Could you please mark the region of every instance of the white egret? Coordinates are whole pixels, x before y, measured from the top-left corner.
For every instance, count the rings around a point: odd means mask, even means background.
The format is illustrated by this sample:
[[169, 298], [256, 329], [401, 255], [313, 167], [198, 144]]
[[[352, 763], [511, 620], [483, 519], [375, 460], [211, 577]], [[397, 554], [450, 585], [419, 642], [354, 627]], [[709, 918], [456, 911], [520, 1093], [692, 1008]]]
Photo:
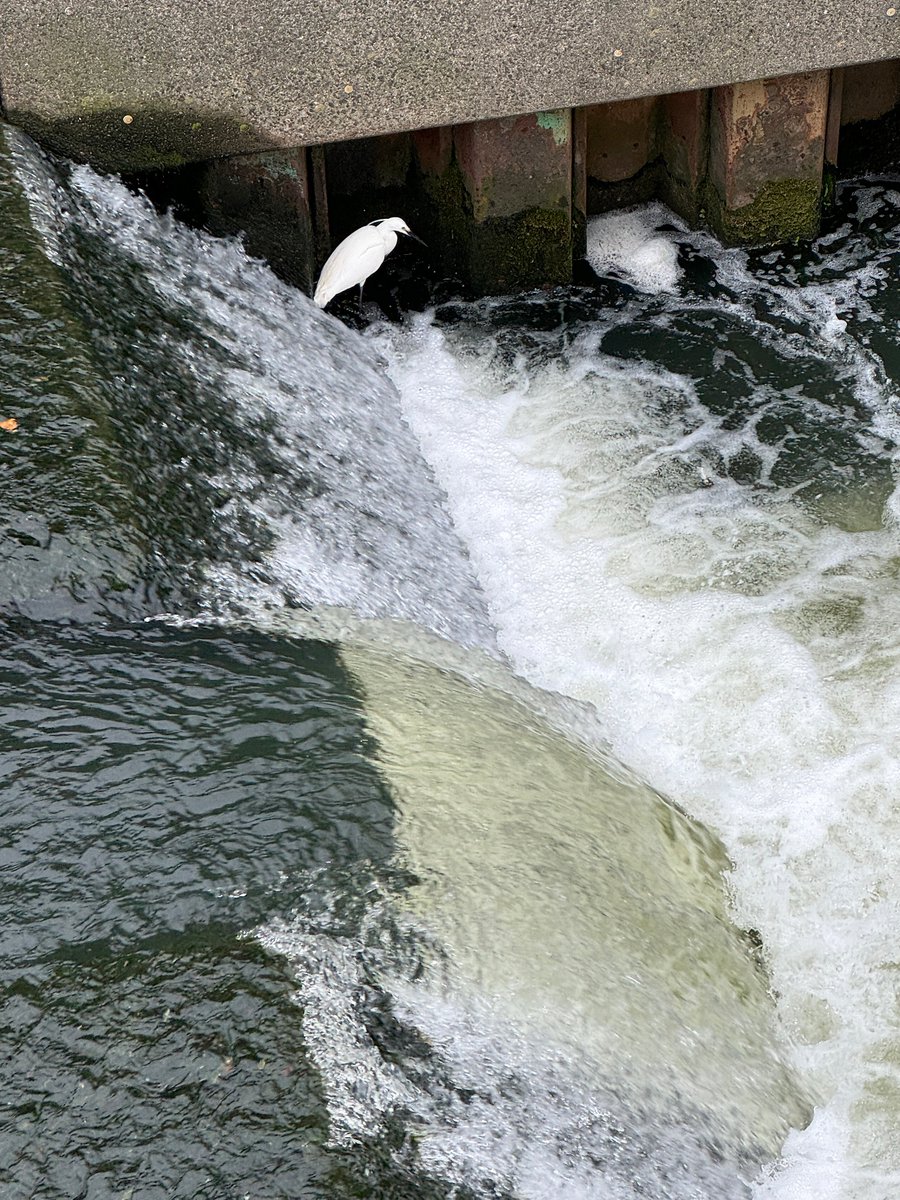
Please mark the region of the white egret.
[[380, 267], [386, 257], [396, 246], [399, 233], [421, 242], [411, 231], [403, 219], [398, 216], [374, 221], [356, 230], [339, 243], [326, 262], [319, 277], [314, 296], [314, 303], [323, 308], [339, 293], [358, 285], [362, 295], [362, 287], [366, 279]]

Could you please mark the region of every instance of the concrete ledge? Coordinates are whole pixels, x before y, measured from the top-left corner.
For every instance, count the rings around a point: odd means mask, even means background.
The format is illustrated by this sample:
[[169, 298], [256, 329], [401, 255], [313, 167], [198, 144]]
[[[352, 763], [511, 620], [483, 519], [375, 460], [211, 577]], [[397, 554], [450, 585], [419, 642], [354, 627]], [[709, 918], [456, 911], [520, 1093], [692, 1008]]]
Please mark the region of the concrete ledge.
[[681, 91], [900, 56], [900, 20], [889, 0], [844, 0], [837, 6], [801, 6], [781, 0], [748, 5], [742, 0], [684, 0], [636, 5], [629, 0], [575, 0], [563, 7], [546, 0], [361, 0], [351, 6], [320, 0], [164, 0], [114, 4], [105, 0], [16, 0], [0, 8], [0, 81], [7, 117], [61, 151], [116, 169], [143, 169], [222, 155], [300, 145]]
[[715, 233], [726, 243], [764, 243], [813, 237], [818, 233], [822, 204], [824, 157], [830, 87], [829, 73], [823, 71], [723, 87], [715, 90], [710, 115], [710, 139], [707, 216]]

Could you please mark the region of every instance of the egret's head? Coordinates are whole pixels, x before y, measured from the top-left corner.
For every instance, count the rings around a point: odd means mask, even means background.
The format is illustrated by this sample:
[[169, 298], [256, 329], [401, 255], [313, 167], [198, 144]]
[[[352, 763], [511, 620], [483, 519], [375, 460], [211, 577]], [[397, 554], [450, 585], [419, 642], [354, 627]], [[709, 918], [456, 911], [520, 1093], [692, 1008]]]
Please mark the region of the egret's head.
[[398, 217], [390, 217], [392, 218], [380, 219], [369, 223], [375, 227], [386, 233], [389, 232], [393, 233], [395, 237], [400, 234], [404, 235], [418, 242], [422, 245], [427, 245], [417, 235], [412, 232], [404, 220]]
[[408, 236], [414, 236], [405, 221], [399, 217], [391, 217], [384, 219], [380, 219], [372, 222], [372, 224], [385, 230], [390, 230], [396, 233]]

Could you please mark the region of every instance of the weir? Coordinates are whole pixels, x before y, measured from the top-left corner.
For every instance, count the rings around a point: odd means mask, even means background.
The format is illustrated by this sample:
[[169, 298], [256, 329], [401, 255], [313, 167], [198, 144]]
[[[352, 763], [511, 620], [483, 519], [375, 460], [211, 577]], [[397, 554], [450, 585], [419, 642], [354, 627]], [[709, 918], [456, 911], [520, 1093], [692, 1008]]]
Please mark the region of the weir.
[[[179, 1200], [218, 1195], [404, 1200], [633, 1200], [881, 1200], [900, 1193], [896, 944], [898, 679], [900, 190], [889, 177], [841, 185], [829, 233], [797, 249], [728, 250], [659, 203], [593, 216], [586, 239], [602, 285], [447, 304], [357, 333], [322, 311], [234, 242], [190, 230], [112, 177], [44, 155], [26, 135], [0, 127], [0, 576], [0, 718], [6, 941], [0, 971], [11, 1115], [0, 1131], [0, 1169], [11, 1200], [57, 1200], [60, 1195]], [[447, 128], [304, 149], [264, 188], [249, 169], [243, 185], [277, 205], [303, 180], [313, 240], [352, 217], [383, 162], [384, 196], [404, 197], [427, 162], [433, 190], [469, 188], [460, 163], [477, 167], [485, 237], [490, 233], [492, 142]], [[708, 172], [690, 129], [723, 130], [761, 94], [736, 88], [715, 115], [704, 91], [632, 104], [630, 169], [598, 184], [586, 114], [558, 108], [522, 121], [523, 136], [570, 139], [572, 195], [616, 207], [601, 183], [663, 189], [680, 146], [684, 181]], [[859, 143], [884, 136], [893, 117], [847, 75]], [[233, 198], [227, 158], [194, 169], [226, 221]], [[747, 142], [719, 186], [745, 187], [757, 143]], [[808, 128], [818, 119], [813, 86], [801, 93]], [[256, 162], [285, 164], [287, 151], [261, 148]], [[823, 157], [835, 143], [831, 87]]]
[[693, 0], [638, 11], [619, 0], [569, 7], [564, 24], [544, 0], [521, 5], [480, 4], [426, 5], [412, 15], [400, 4], [320, 8], [304, 0], [198, 9], [187, 20], [177, 4], [161, 3], [140, 14], [75, 2], [51, 17], [37, 0], [0, 13], [0, 97], [5, 118], [59, 152], [133, 177], [164, 205], [177, 201], [192, 220], [215, 233], [241, 233], [250, 252], [265, 257], [282, 276], [306, 290], [332, 245], [365, 220], [400, 210], [431, 241], [434, 269], [474, 295], [567, 283], [584, 251], [585, 218], [611, 208], [659, 197], [692, 225], [709, 227], [725, 244], [781, 242], [816, 236], [838, 173], [885, 170], [900, 159], [900, 20], [894, 6], [845, 2], [837, 13], [802, 13], [777, 0], [748, 11], [742, 6], [710, 7]]
[[[21, 426], [0, 447], [13, 486], [0, 495], [4, 590], [0, 590], [0, 720], [12, 784], [0, 817], [5, 845], [15, 843], [20, 938], [0, 961], [0, 999], [7, 1021], [23, 978], [60, 1005], [58, 1041], [36, 1050], [27, 1023], [16, 1027], [11, 1078], [34, 1112], [49, 1085], [83, 1096], [0, 1135], [17, 1197], [28, 1195], [44, 1154], [92, 1180], [105, 1173], [116, 1196], [150, 1178], [149, 1196], [196, 1196], [196, 1159], [228, 1181], [272, 1177], [270, 1124], [284, 1123], [300, 1141], [284, 1152], [279, 1197], [307, 1171], [324, 1200], [348, 1200], [356, 1172], [385, 1197], [550, 1197], [549, 1179], [621, 1194], [635, 1181], [651, 1200], [746, 1200], [748, 1179], [811, 1117], [811, 1099], [784, 1057], [759, 939], [731, 921], [722, 843], [612, 757], [587, 707], [531, 686], [512, 673], [468, 551], [383, 363], [392, 352], [345, 328], [232, 244], [194, 233], [89, 167], [54, 169], [25, 136], [0, 130], [0, 268], [0, 368]], [[234, 1148], [222, 1151], [216, 1089], [245, 1071], [249, 1035], [257, 1048], [240, 1103], [253, 1127], [265, 1107], [265, 1137], [229, 1126]], [[89, 1092], [75, 1024], [86, 1020], [78, 996], [102, 1029], [103, 1084]], [[123, 1100], [136, 1062], [164, 1052], [162, 1085], [145, 1075], [149, 1104]], [[201, 995], [198, 1035], [229, 1048], [195, 1054], [182, 1020]], [[297, 971], [270, 983], [250, 935]], [[89, 1121], [98, 1146], [80, 1157], [71, 1132]], [[38, 855], [52, 864], [53, 884], [33, 889]], [[277, 1044], [302, 1025], [304, 1046]], [[236, 1025], [217, 1007], [235, 995]], [[487, 1129], [505, 1150], [479, 1150]], [[289, 1101], [265, 1096], [274, 1076]], [[170, 1140], [172, 1104], [187, 1096]], [[184, 1092], [184, 1069], [204, 1074]], [[154, 1160], [140, 1158], [148, 1127]]]

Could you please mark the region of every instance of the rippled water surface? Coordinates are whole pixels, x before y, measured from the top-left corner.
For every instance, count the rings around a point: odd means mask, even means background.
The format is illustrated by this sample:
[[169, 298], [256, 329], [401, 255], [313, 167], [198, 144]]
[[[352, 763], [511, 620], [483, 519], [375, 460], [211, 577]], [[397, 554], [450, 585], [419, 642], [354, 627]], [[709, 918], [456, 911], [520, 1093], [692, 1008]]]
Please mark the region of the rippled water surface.
[[116, 633], [7, 624], [0, 628], [0, 742], [3, 748], [3, 928], [4, 1128], [1, 1153], [7, 1195], [28, 1196], [189, 1196], [318, 1194], [330, 1164], [316, 1149], [325, 1138], [320, 1084], [307, 1058], [286, 969], [240, 933], [263, 918], [321, 898], [324, 874], [354, 874], [360, 864], [384, 861], [390, 848], [391, 802], [368, 764], [357, 699], [330, 646], [309, 642], [292, 647], [257, 636], [187, 633], [151, 628]]
[[14, 1200], [317, 1197], [723, 1200], [753, 1196], [885, 1200], [900, 1188], [896, 1156], [898, 777], [893, 731], [898, 722], [896, 474], [900, 194], [889, 180], [845, 187], [832, 231], [806, 251], [725, 252], [657, 207], [595, 220], [589, 236], [597, 287], [443, 308], [359, 335], [342, 328], [233, 245], [189, 232], [110, 179], [44, 159], [25, 138], [0, 132], [0, 417], [20, 424], [0, 438], [0, 860], [2, 864], [0, 1178]]

